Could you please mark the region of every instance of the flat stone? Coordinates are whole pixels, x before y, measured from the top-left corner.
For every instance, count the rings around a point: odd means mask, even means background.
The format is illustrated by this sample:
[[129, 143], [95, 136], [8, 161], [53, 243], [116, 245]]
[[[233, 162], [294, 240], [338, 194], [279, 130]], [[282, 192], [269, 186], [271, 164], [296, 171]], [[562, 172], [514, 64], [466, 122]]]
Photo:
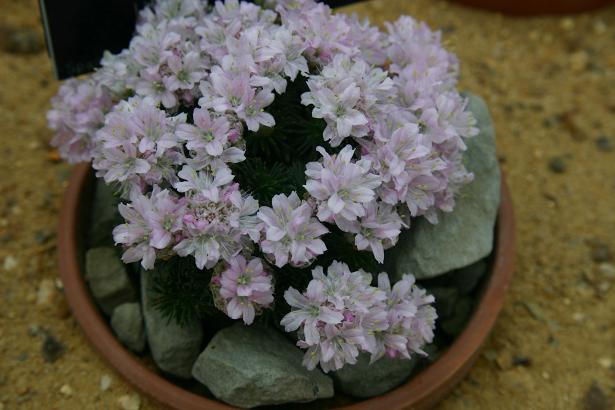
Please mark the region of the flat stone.
[[134, 301], [136, 299], [134, 289], [127, 273], [126, 267], [115, 249], [111, 247], [100, 247], [89, 249], [86, 254], [86, 278], [93, 296], [99, 306], [107, 315], [111, 315], [114, 309], [121, 304]]
[[143, 318], [140, 303], [125, 303], [115, 308], [112, 315], [111, 322], [112, 327], [119, 340], [131, 350], [138, 353], [145, 349], [146, 342]]
[[495, 135], [492, 121], [484, 101], [477, 96], [469, 95], [469, 108], [475, 115], [480, 133], [466, 141], [468, 148], [464, 155], [464, 162], [468, 170], [474, 173], [474, 180], [462, 188], [456, 199], [456, 204], [452, 213], [440, 213], [440, 223], [433, 225], [424, 218], [414, 220], [411, 228], [403, 232], [398, 243], [389, 254], [393, 263], [394, 279], [398, 280], [404, 273], [411, 273], [419, 279], [431, 278], [472, 264], [488, 256], [493, 249], [494, 229], [500, 201], [500, 171], [496, 153]]
[[345, 393], [352, 396], [360, 398], [366, 398], [381, 395], [401, 385], [409, 378], [417, 362], [416, 359], [393, 359], [386, 356], [370, 365], [370, 355], [365, 353], [361, 353], [355, 365], [346, 365], [341, 369], [332, 373], [332, 376], [336, 383], [336, 387]]
[[113, 246], [114, 243], [112, 233], [113, 229], [124, 222], [118, 210], [118, 205], [120, 202], [120, 198], [114, 194], [114, 190], [101, 179], [96, 179], [94, 199], [92, 202], [91, 222], [88, 233], [88, 241], [90, 247]]
[[154, 305], [156, 293], [150, 284], [150, 272], [145, 271], [141, 273], [141, 283], [142, 311], [144, 319], [147, 342], [156, 365], [163, 371], [177, 377], [190, 379], [192, 367], [201, 351], [204, 335], [202, 324], [199, 320], [188, 320], [182, 325], [171, 319], [166, 318]]
[[334, 393], [332, 379], [317, 369], [309, 371], [302, 364], [303, 352], [275, 329], [256, 325], [246, 327], [241, 322], [218, 332], [200, 355], [192, 370], [193, 376], [207, 387], [218, 399], [235, 406], [246, 408], [295, 402], [307, 402], [322, 398], [332, 397]]

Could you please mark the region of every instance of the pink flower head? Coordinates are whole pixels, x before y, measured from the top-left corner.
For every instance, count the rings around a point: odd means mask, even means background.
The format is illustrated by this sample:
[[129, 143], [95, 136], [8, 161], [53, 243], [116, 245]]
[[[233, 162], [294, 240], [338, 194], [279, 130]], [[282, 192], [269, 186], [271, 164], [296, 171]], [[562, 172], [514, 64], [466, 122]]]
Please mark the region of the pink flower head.
[[72, 79], [65, 82], [60, 88], [57, 96], [52, 99], [52, 108], [47, 115], [49, 127], [55, 134], [51, 144], [59, 149], [60, 154], [63, 158], [72, 163], [87, 161], [91, 161], [95, 145], [94, 136], [97, 130], [104, 125], [104, 116], [111, 108], [113, 104], [111, 94], [104, 88], [100, 87], [93, 81]]
[[318, 365], [326, 372], [339, 369], [348, 364], [355, 364], [359, 351], [370, 352], [373, 363], [385, 354], [409, 358], [412, 352], [423, 353], [422, 346], [432, 341], [435, 316], [435, 310], [429, 304], [435, 300], [415, 286], [413, 276], [407, 275], [391, 289], [387, 274], [382, 272], [378, 277], [378, 287], [371, 286], [371, 275], [361, 271], [351, 272], [345, 264], [334, 261], [325, 274], [320, 266], [312, 270], [313, 278], [304, 294], [293, 288], [288, 289], [284, 296], [292, 310], [280, 321], [287, 332], [299, 330], [298, 346], [306, 350], [303, 364], [311, 370]]
[[344, 230], [343, 225], [365, 215], [364, 205], [369, 203], [375, 199], [375, 190], [382, 183], [378, 175], [371, 173], [371, 163], [367, 160], [351, 161], [355, 150], [350, 146], [345, 146], [337, 155], [329, 155], [321, 146], [317, 149], [323, 157], [321, 162], [308, 163], [306, 167], [307, 182], [304, 188], [318, 201], [318, 211], [317, 215], [320, 220], [326, 222], [336, 222]]
[[272, 200], [272, 208], [262, 206], [258, 212], [258, 217], [263, 223], [265, 238], [260, 244], [262, 251], [274, 260], [276, 266], [281, 267], [290, 262], [294, 266], [304, 266], [310, 264], [317, 256], [322, 254], [326, 251], [326, 247], [320, 237], [329, 231], [314, 217], [312, 209], [308, 203], [300, 200], [296, 193], [292, 192], [288, 197], [282, 194], [274, 196]]
[[384, 250], [393, 247], [397, 242], [399, 235], [404, 224], [401, 218], [393, 207], [383, 202], [371, 202], [365, 207], [366, 211], [365, 216], [360, 219], [358, 230], [355, 237], [355, 243], [358, 250], [371, 250], [376, 260], [380, 263], [384, 263]]
[[270, 274], [264, 270], [262, 262], [259, 258], [254, 258], [248, 261], [241, 255], [235, 255], [228, 263], [228, 268], [221, 273], [220, 276], [215, 276], [216, 281], [212, 280], [215, 291], [217, 291], [224, 302], [224, 309], [228, 316], [234, 319], [242, 318], [246, 325], [250, 325], [254, 320], [256, 314], [261, 310], [270, 306], [273, 301], [273, 291], [272, 278]]
[[167, 190], [161, 190], [155, 186], [152, 192], [149, 196], [142, 195], [136, 190], [131, 193], [131, 202], [127, 204], [120, 204], [118, 208], [121, 215], [127, 222], [118, 226], [113, 230], [113, 236], [116, 244], [122, 244], [126, 249], [122, 257], [123, 261], [127, 263], [139, 261], [145, 269], [152, 269], [155, 261], [157, 252], [173, 245], [174, 234], [181, 229], [181, 222], [184, 208], [181, 202]]
[[207, 110], [202, 108], [193, 110], [193, 115], [194, 125], [190, 124], [179, 124], [177, 131], [178, 137], [187, 142], [186, 147], [190, 150], [199, 151], [203, 151], [210, 156], [221, 156], [228, 143], [228, 139], [230, 131], [230, 125], [225, 116], [214, 116]]

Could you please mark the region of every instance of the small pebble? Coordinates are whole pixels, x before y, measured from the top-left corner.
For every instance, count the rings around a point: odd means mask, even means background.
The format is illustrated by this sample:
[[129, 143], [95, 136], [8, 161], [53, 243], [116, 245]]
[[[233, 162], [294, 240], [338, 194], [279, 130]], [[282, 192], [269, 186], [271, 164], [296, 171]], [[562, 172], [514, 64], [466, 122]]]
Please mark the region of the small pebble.
[[615, 279], [615, 266], [609, 263], [601, 263], [598, 268], [601, 275], [608, 279]]
[[593, 261], [598, 263], [609, 262], [612, 260], [612, 256], [611, 251], [608, 245], [598, 242], [592, 245], [591, 252], [591, 257]]
[[600, 151], [608, 152], [612, 151], [614, 147], [614, 143], [613, 142], [609, 137], [605, 136], [601, 136], [597, 138], [595, 142], [597, 147]]
[[63, 356], [66, 351], [66, 346], [50, 334], [47, 331], [45, 334], [43, 343], [41, 347], [41, 353], [45, 361], [49, 363], [53, 363], [62, 356]]
[[587, 52], [582, 50], [576, 52], [571, 55], [569, 60], [570, 68], [572, 72], [579, 73], [586, 70], [589, 62], [589, 56]]
[[22, 381], [20, 381], [15, 389], [15, 393], [19, 396], [23, 396], [29, 392], [30, 388]]
[[136, 394], [131, 394], [133, 395], [124, 395], [120, 397], [119, 396], [118, 402], [119, 404], [123, 410], [138, 410], [140, 409], [141, 401], [140, 397]]
[[549, 162], [549, 167], [552, 172], [560, 174], [565, 172], [567, 168], [567, 164], [565, 159], [562, 157], [553, 157]]
[[579, 117], [575, 112], [565, 112], [559, 117], [564, 128], [569, 132], [573, 140], [578, 141], [584, 141], [588, 138], [585, 132], [584, 132], [580, 122]]
[[101, 376], [100, 383], [100, 390], [104, 392], [108, 390], [110, 388], [112, 381], [111, 377], [109, 375], [105, 374]]
[[52, 305], [54, 297], [57, 291], [56, 292], [55, 286], [53, 280], [49, 279], [44, 279], [40, 282], [37, 294], [37, 305], [42, 306], [47, 306]]
[[585, 395], [583, 399], [583, 408], [586, 410], [607, 410], [611, 409], [609, 399], [598, 384], [594, 381]]
[[57, 163], [61, 161], [62, 159], [58, 151], [54, 149], [47, 152], [47, 159], [51, 162]]
[[611, 358], [605, 357], [603, 357], [599, 359], [598, 362], [600, 365], [601, 366], [606, 369], [610, 369], [613, 365], [613, 361]]
[[594, 31], [598, 34], [602, 34], [606, 31], [608, 27], [604, 21], [600, 20], [596, 21], [593, 27]]
[[541, 374], [541, 375], [545, 380], [549, 380], [550, 378], [550, 374], [548, 372], [544, 371]]
[[64, 395], [65, 396], [70, 396], [73, 394], [73, 390], [71, 386], [67, 384], [64, 385], [60, 387], [60, 393]]
[[583, 313], [579, 312], [574, 312], [572, 316], [573, 320], [580, 323], [581, 322], [585, 320], [585, 316]]
[[6, 257], [5, 258], [3, 264], [3, 269], [6, 271], [10, 271], [14, 269], [18, 266], [18, 261], [14, 256], [10, 255]]
[[36, 54], [43, 50], [43, 42], [39, 34], [35, 31], [31, 29], [25, 28], [20, 29], [3, 26], [4, 27], [0, 27], [0, 49], [13, 54]]
[[569, 31], [573, 30], [575, 26], [575, 23], [573, 19], [569, 17], [568, 17], [561, 19], [560, 25], [564, 30]]
[[37, 324], [31, 324], [28, 328], [28, 334], [32, 337], [34, 337], [38, 336], [41, 332], [41, 327]]
[[40, 230], [35, 233], [34, 238], [37, 243], [41, 245], [45, 244], [46, 243], [53, 237], [53, 233], [50, 232], [46, 230]]
[[531, 302], [528, 301], [522, 302], [532, 317], [537, 320], [541, 322], [545, 322], [547, 321], [543, 310], [537, 305]]
[[63, 292], [64, 288], [64, 285], [61, 279], [60, 278], [56, 278], [54, 281], [54, 284], [57, 290], [61, 292]]

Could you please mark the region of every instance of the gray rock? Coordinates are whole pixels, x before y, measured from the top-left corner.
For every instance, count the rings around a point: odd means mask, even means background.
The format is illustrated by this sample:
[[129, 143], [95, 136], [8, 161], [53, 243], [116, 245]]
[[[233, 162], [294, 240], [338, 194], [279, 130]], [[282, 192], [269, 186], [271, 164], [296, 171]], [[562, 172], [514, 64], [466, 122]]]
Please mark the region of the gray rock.
[[444, 318], [451, 316], [454, 312], [455, 305], [459, 297], [459, 293], [457, 289], [452, 287], [433, 287], [425, 289], [432, 295], [435, 297], [435, 308], [439, 319], [441, 320]]
[[100, 247], [89, 249], [86, 254], [86, 279], [90, 287], [93, 296], [100, 307], [107, 315], [111, 315], [114, 309], [121, 304], [135, 300], [135, 292], [126, 270], [126, 267], [115, 249], [111, 247]]
[[488, 263], [486, 259], [483, 259], [473, 264], [458, 270], [459, 271], [454, 272], [449, 283], [457, 289], [460, 294], [467, 294], [473, 291], [476, 287], [480, 279], [485, 275], [488, 270]]
[[190, 378], [192, 367], [201, 351], [204, 335], [202, 324], [197, 318], [182, 325], [173, 320], [167, 319], [154, 305], [156, 294], [149, 282], [150, 272], [144, 271], [141, 275], [141, 287], [142, 307], [148, 344], [153, 358], [158, 367], [165, 372], [181, 378]]
[[131, 350], [138, 353], [144, 351], [146, 342], [143, 317], [139, 303], [125, 303], [115, 308], [111, 320], [111, 325], [119, 340]]
[[496, 153], [494, 129], [487, 107], [481, 98], [469, 94], [469, 108], [475, 115], [480, 131], [479, 135], [467, 140], [468, 149], [464, 155], [464, 164], [475, 176], [474, 181], [463, 187], [456, 199], [456, 205], [453, 213], [440, 213], [440, 222], [434, 226], [424, 218], [419, 218], [413, 222], [412, 228], [402, 233], [398, 244], [390, 253], [393, 262], [394, 278], [399, 279], [403, 273], [413, 273], [418, 279], [431, 278], [470, 265], [489, 255], [493, 248], [494, 228], [500, 200], [500, 171]]
[[120, 198], [113, 193], [112, 187], [106, 185], [103, 179], [97, 179], [95, 186], [95, 193], [92, 205], [91, 223], [89, 228], [88, 239], [90, 247], [113, 246], [114, 243], [112, 235], [113, 228], [124, 222], [117, 208], [120, 202]]
[[295, 402], [308, 402], [316, 399], [332, 397], [334, 393], [332, 380], [317, 369], [309, 371], [302, 364], [303, 352], [281, 334], [274, 329], [256, 325], [247, 327], [239, 323], [217, 333], [199, 357], [192, 370], [193, 376], [207, 387], [219, 399], [229, 404], [244, 408]]
[[455, 304], [451, 315], [439, 321], [439, 325], [442, 330], [449, 335], [455, 337], [461, 333], [465, 327], [472, 314], [474, 303], [473, 299], [469, 296], [465, 296], [458, 299]]
[[386, 356], [370, 365], [370, 355], [365, 353], [361, 353], [355, 365], [347, 365], [337, 371], [331, 374], [340, 390], [349, 395], [360, 398], [364, 398], [371, 397], [383, 394], [397, 387], [402, 384], [408, 379], [416, 364], [416, 359], [392, 359]]

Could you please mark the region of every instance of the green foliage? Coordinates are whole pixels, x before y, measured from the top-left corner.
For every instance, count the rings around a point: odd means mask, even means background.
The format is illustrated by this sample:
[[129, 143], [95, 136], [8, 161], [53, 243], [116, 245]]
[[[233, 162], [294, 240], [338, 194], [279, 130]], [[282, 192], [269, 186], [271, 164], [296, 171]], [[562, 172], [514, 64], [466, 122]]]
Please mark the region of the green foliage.
[[288, 84], [286, 92], [281, 95], [276, 95], [276, 99], [266, 110], [275, 117], [276, 124], [273, 128], [261, 127], [258, 132], [247, 131], [244, 136], [246, 143], [246, 160], [232, 167], [237, 181], [244, 190], [248, 191], [263, 205], [269, 205], [273, 196], [278, 193], [290, 194], [294, 190], [301, 196], [304, 192], [305, 176], [304, 172], [307, 162], [315, 161], [320, 157], [315, 148], [324, 144], [323, 134], [326, 124], [324, 120], [312, 118], [311, 108], [301, 104], [301, 95], [308, 90], [305, 79], [299, 76], [295, 82]]
[[175, 256], [166, 261], [157, 261], [156, 267], [153, 271], [142, 272], [143, 275], [150, 275], [151, 290], [154, 294], [153, 305], [168, 320], [176, 320], [181, 326], [195, 319], [202, 319], [207, 316], [219, 314], [213, 303], [213, 298], [209, 286], [211, 278], [211, 271], [198, 269], [193, 258]]
[[287, 265], [282, 268], [273, 267], [273, 272], [275, 279], [275, 293], [276, 297], [275, 316], [278, 321], [287, 313], [290, 311], [290, 306], [284, 301], [283, 294], [290, 286], [302, 292], [303, 292], [312, 278], [312, 269], [317, 266], [321, 266], [326, 270], [334, 260], [335, 261], [346, 263], [352, 272], [361, 269], [372, 274], [374, 276], [381, 272], [385, 271], [384, 265], [378, 263], [371, 252], [365, 251], [358, 251], [354, 245], [352, 238], [335, 226], [328, 224], [327, 227], [331, 232], [323, 237], [323, 239], [327, 247], [325, 254], [319, 256], [310, 267], [304, 268], [297, 268]]
[[342, 262], [347, 264], [352, 272], [360, 269], [373, 274], [377, 274], [384, 271], [384, 265], [377, 263], [371, 251], [360, 251], [355, 248], [353, 236], [345, 233], [335, 226], [328, 225], [328, 229], [332, 232], [322, 237], [327, 247], [327, 251], [317, 259], [316, 264], [327, 267], [334, 261]]
[[298, 195], [302, 195], [304, 190], [303, 185], [305, 182], [304, 169], [304, 165], [297, 161], [288, 165], [281, 162], [276, 162], [268, 164], [260, 158], [252, 158], [237, 165], [234, 169], [234, 174], [242, 189], [256, 198], [262, 204], [270, 204], [272, 196], [281, 193], [288, 195], [293, 191], [297, 191]]
[[[288, 84], [286, 92], [276, 96], [275, 101], [266, 110], [275, 117], [276, 124], [273, 128], [261, 127], [258, 132], [245, 131], [244, 137], [246, 144], [246, 160], [232, 166], [233, 173], [242, 190], [254, 196], [262, 206], [270, 206], [272, 197], [280, 193], [289, 194], [294, 190], [301, 198], [305, 193], [305, 167], [308, 162], [316, 161], [322, 156], [315, 150], [319, 146], [326, 146], [328, 152], [335, 153], [340, 149], [333, 149], [323, 141], [323, 134], [326, 124], [324, 120], [312, 118], [311, 108], [301, 104], [301, 95], [308, 90], [305, 78], [299, 76], [295, 82]], [[157, 295], [153, 302], [166, 318], [184, 323], [195, 318], [211, 321], [219, 320], [223, 314], [215, 308], [209, 285], [212, 271], [197, 269], [193, 258], [174, 257], [167, 261], [158, 262], [155, 270], [151, 272], [154, 289]], [[326, 269], [334, 260], [347, 263], [351, 270], [362, 269], [374, 274], [385, 270], [376, 261], [370, 252], [356, 250], [352, 237], [332, 225], [328, 225], [329, 233], [322, 238], [329, 250], [315, 261], [311, 267], [301, 269], [288, 266], [282, 268], [272, 267], [274, 277], [276, 299], [273, 311], [264, 311], [257, 321], [276, 323], [290, 310], [283, 297], [285, 291], [291, 286], [303, 293], [312, 277], [311, 272], [314, 266], [322, 266]], [[191, 122], [191, 111], [181, 109], [187, 113]], [[257, 250], [254, 256], [263, 257]], [[356, 145], [349, 139], [348, 144]]]

